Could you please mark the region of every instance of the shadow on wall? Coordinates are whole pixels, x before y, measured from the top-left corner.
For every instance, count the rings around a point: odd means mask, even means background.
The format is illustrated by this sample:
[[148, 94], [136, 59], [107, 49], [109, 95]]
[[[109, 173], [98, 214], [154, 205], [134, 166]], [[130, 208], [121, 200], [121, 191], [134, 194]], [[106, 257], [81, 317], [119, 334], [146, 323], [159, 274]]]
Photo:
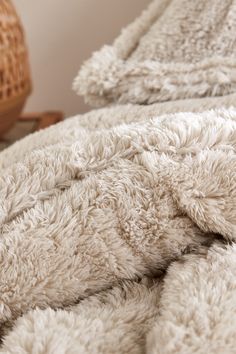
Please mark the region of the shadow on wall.
[[33, 92], [26, 106], [26, 111], [39, 111], [51, 109], [64, 111], [66, 116], [69, 116], [88, 111], [91, 108], [84, 104], [83, 99], [77, 96], [71, 89], [72, 81], [83, 61], [89, 57], [92, 51], [99, 49], [105, 43], [111, 43], [114, 38], [118, 35], [122, 27], [126, 25], [134, 19], [146, 6], [151, 0], [71, 0], [67, 2], [63, 0], [45, 0], [37, 1], [13, 0], [24, 25], [28, 45], [30, 53], [31, 68], [33, 77]]

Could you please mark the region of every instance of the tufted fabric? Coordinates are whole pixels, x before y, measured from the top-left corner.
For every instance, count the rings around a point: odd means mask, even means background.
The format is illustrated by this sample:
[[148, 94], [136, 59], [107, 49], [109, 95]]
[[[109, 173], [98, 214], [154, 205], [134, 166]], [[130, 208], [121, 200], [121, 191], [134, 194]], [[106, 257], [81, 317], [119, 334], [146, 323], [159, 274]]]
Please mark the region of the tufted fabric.
[[68, 120], [27, 137], [0, 153], [0, 332], [1, 340], [0, 353], [7, 354], [191, 354], [230, 354], [235, 352], [236, 300], [236, 173], [235, 44], [235, 0], [215, 1], [155, 0], [140, 17], [124, 30], [111, 46], [106, 46], [83, 65], [74, 86], [94, 106], [111, 105]]
[[[0, 293], [0, 315], [1, 331], [4, 336], [2, 353], [79, 353], [141, 353], [144, 349], [151, 353], [161, 344], [167, 353], [173, 353], [172, 347], [181, 348], [179, 338], [175, 338], [169, 350], [169, 338], [159, 330], [159, 320], [166, 324], [166, 328], [179, 326], [186, 339], [183, 346], [198, 346], [199, 342], [189, 340], [188, 317], [193, 316], [194, 331], [209, 339], [213, 335], [214, 325], [204, 330], [208, 323], [208, 316], [205, 312], [205, 306], [211, 300], [217, 312], [220, 304], [226, 312], [215, 313], [216, 323], [227, 320], [229, 311], [234, 311], [234, 301], [229, 308], [227, 304], [235, 293], [232, 279], [234, 272], [234, 246], [226, 246], [225, 242], [234, 242], [236, 233], [236, 174], [236, 112], [234, 108], [205, 111], [201, 113], [177, 113], [154, 117], [147, 106], [136, 121], [118, 125], [110, 119], [118, 107], [89, 113], [87, 118], [97, 115], [97, 122], [90, 123], [82, 115], [27, 138], [29, 150], [13, 158], [16, 147], [24, 146], [24, 141], [8, 149], [8, 167], [2, 154], [1, 190]], [[224, 253], [230, 255], [227, 259], [230, 268], [229, 275], [223, 279], [216, 297], [211, 298], [211, 290], [221, 273], [216, 271], [222, 262]], [[201, 303], [200, 316], [205, 316], [198, 330], [198, 315], [194, 304], [183, 311], [181, 303], [176, 308], [176, 301], [185, 301], [192, 293], [196, 298], [196, 303]], [[224, 335], [216, 329], [216, 340], [231, 347], [233, 339], [228, 340], [228, 330]], [[103, 128], [102, 121], [110, 120], [110, 127]], [[59, 131], [64, 131], [64, 140], [60, 138]], [[173, 273], [177, 277], [171, 288]], [[94, 131], [91, 124], [101, 125]], [[119, 112], [125, 115], [127, 107]], [[225, 301], [221, 294], [223, 288], [225, 293]], [[216, 260], [207, 262], [208, 257]], [[140, 283], [139, 279], [149, 277]], [[163, 275], [171, 264], [166, 276]]]
[[78, 94], [84, 96], [85, 101], [95, 107], [116, 103], [125, 103], [148, 104], [165, 101], [212, 96], [219, 96], [234, 93], [236, 89], [236, 63], [235, 59], [236, 49], [235, 33], [236, 29], [236, 0], [197, 0], [154, 0], [144, 12], [134, 22], [124, 29], [112, 45], [106, 45], [93, 55], [81, 68], [74, 82], [74, 87]]

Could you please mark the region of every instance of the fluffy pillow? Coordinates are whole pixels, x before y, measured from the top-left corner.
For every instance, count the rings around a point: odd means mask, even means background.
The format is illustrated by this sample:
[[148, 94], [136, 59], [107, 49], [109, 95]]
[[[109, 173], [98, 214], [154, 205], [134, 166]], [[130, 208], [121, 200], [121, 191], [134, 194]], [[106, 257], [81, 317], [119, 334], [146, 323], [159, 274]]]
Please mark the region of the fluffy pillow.
[[236, 0], [197, 0], [154, 0], [145, 12], [123, 31], [111, 46], [105, 46], [83, 65], [74, 83], [74, 87], [78, 94], [84, 96], [86, 102], [94, 106], [101, 106], [113, 103], [128, 103], [148, 104], [171, 100], [211, 96], [218, 96], [235, 92], [236, 86]]

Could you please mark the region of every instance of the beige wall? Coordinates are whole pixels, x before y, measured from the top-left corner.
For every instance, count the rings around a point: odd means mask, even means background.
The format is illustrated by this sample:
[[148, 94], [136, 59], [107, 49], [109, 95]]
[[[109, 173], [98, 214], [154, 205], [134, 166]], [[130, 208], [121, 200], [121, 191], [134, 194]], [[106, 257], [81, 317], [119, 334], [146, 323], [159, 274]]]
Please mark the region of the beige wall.
[[26, 107], [26, 111], [40, 111], [50, 109], [59, 109], [64, 111], [67, 117], [74, 114], [84, 112], [90, 108], [85, 106], [82, 99], [76, 95], [71, 89], [72, 81], [83, 61], [90, 56], [91, 52], [100, 48], [100, 46], [106, 43], [110, 43], [118, 34], [122, 26], [126, 25], [135, 18], [151, 0], [39, 0], [13, 0], [22, 19], [25, 28], [30, 55], [34, 89]]

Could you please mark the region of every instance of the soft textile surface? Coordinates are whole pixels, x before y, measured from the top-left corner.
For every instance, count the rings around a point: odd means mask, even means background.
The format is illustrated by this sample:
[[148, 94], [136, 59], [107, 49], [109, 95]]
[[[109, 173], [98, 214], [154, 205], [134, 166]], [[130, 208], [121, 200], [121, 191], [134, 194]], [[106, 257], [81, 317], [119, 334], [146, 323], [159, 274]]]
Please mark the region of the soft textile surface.
[[157, 102], [187, 98], [211, 96], [219, 96], [236, 92], [236, 0], [154, 0], [141, 16], [126, 28], [122, 32], [112, 45], [107, 45], [93, 55], [82, 67], [74, 83], [74, 87], [78, 93], [83, 96], [87, 102], [94, 106], [100, 106], [112, 103], [129, 103], [148, 104]]
[[125, 29], [112, 46], [106, 46], [84, 65], [75, 81], [75, 87], [89, 103], [98, 106], [115, 103], [119, 105], [90, 112], [82, 116], [77, 116], [44, 131], [33, 134], [0, 153], [0, 334], [1, 340], [0, 353], [9, 354], [191, 354], [231, 354], [235, 353], [236, 301], [236, 116], [235, 66], [236, 0], [155, 0], [137, 20]]
[[[181, 113], [156, 116], [153, 106], [141, 108], [128, 106], [100, 110], [81, 117], [74, 118], [26, 139], [0, 154], [2, 168], [1, 177], [0, 304], [0, 323], [3, 336], [2, 353], [187, 353], [223, 353], [231, 353], [236, 344], [233, 334], [236, 322], [235, 246], [236, 228], [236, 109], [218, 109], [196, 113]], [[126, 123], [117, 125], [120, 118]]]
[[139, 354], [143, 353], [152, 354], [185, 354], [194, 353], [201, 354], [205, 353], [214, 354], [233, 354], [235, 350], [236, 302], [236, 284], [235, 280], [236, 266], [236, 246], [229, 246], [225, 248], [214, 246], [205, 255], [185, 256], [181, 262], [174, 262], [170, 267], [163, 283], [157, 280], [150, 284], [140, 284], [127, 281], [118, 286], [83, 301], [78, 305], [62, 310], [55, 311], [50, 309], [31, 311], [17, 321], [13, 331], [6, 337], [1, 353], [10, 354], [42, 353], [49, 354], [65, 353], [106, 354]]
[[[207, 97], [199, 99], [189, 99], [152, 104], [148, 106], [132, 105], [119, 105], [108, 108], [93, 110], [85, 114], [76, 116], [61, 123], [55, 126], [52, 126], [45, 131], [40, 131], [29, 135], [25, 138], [17, 142], [10, 147], [1, 152], [0, 157], [0, 168], [3, 169], [20, 160], [24, 157], [26, 153], [38, 148], [63, 142], [69, 144], [81, 139], [90, 131], [95, 131], [102, 128], [109, 128], [114, 127], [123, 123], [140, 122], [166, 114], [181, 112], [202, 112], [206, 110], [216, 109], [220, 108], [220, 115], [224, 115], [225, 119], [229, 115], [232, 120], [232, 115], [221, 108], [229, 108], [235, 106], [236, 98], [236, 94], [232, 94], [220, 97]], [[215, 111], [214, 115], [218, 116], [218, 111]], [[190, 114], [192, 120], [195, 116]]]

